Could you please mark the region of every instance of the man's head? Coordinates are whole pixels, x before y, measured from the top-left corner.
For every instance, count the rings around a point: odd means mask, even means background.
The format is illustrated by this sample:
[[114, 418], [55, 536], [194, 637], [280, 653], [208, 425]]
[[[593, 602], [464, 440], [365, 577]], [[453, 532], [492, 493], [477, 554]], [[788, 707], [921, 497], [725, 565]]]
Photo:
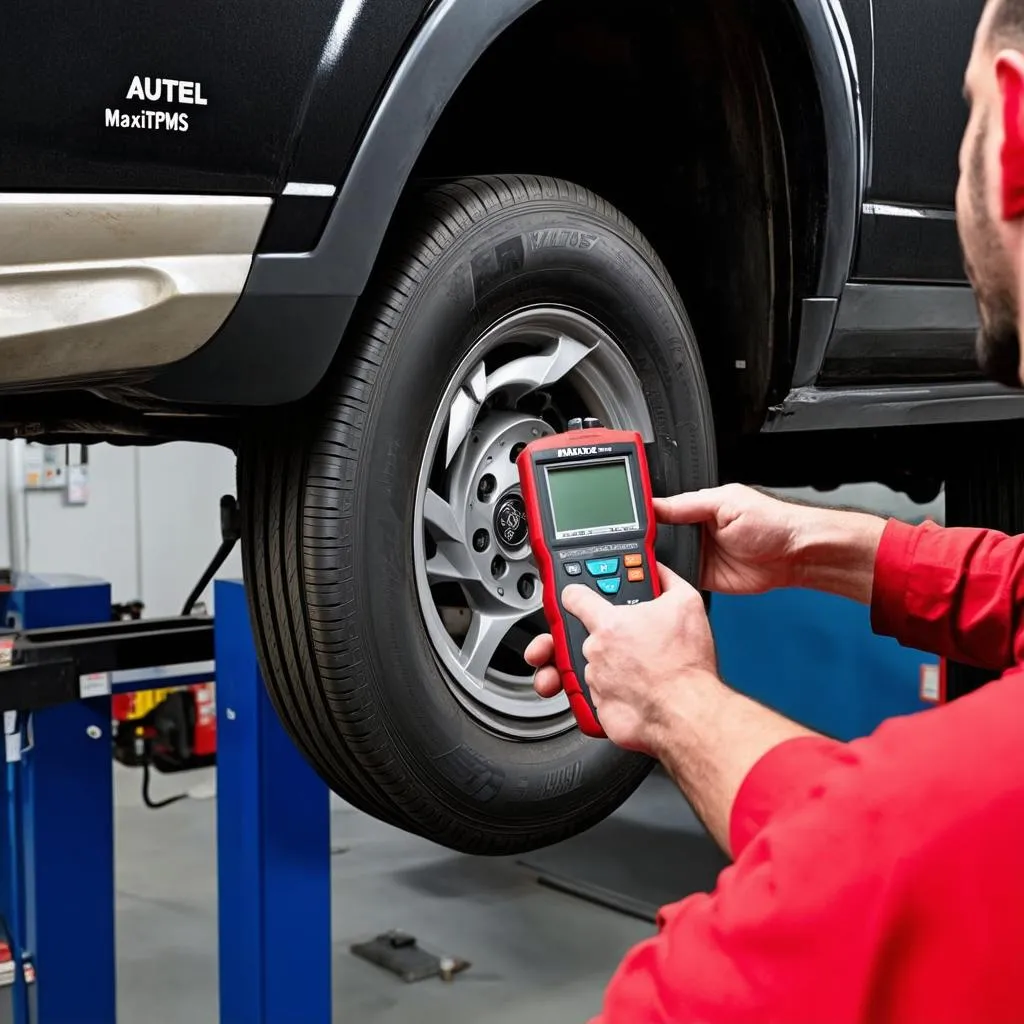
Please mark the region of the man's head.
[[1024, 387], [1024, 369], [1019, 334], [1022, 280], [1024, 273], [1024, 0], [988, 0], [978, 27], [965, 80], [965, 95], [970, 106], [970, 116], [960, 153], [960, 180], [957, 195], [957, 219], [967, 270], [978, 299], [981, 322], [977, 345], [979, 363], [988, 376], [1010, 386]]

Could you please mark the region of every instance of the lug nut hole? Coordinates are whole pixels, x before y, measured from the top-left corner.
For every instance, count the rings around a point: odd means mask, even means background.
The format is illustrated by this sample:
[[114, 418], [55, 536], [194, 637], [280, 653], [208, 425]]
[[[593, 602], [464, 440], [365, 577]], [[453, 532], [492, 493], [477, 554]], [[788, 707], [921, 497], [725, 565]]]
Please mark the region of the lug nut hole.
[[507, 573], [508, 567], [504, 558], [499, 555], [494, 557], [491, 564], [491, 573], [494, 579], [500, 579]]
[[497, 486], [497, 481], [493, 475], [488, 474], [480, 479], [478, 486], [477, 497], [482, 502], [488, 501], [495, 491]]
[[524, 600], [528, 600], [533, 597], [536, 587], [535, 576], [528, 574], [521, 576], [518, 582], [518, 591], [520, 595]]
[[513, 446], [509, 454], [510, 462], [515, 463], [521, 453], [527, 446], [525, 443], [520, 442]]
[[485, 552], [490, 545], [490, 537], [488, 531], [484, 529], [479, 529], [474, 533], [473, 540], [473, 546], [476, 552]]

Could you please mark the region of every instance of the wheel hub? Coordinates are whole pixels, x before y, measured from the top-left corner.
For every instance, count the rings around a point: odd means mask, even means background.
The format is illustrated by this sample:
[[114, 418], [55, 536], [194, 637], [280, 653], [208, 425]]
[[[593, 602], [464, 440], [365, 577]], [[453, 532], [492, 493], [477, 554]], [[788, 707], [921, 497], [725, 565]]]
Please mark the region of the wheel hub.
[[501, 546], [507, 551], [511, 552], [521, 548], [527, 539], [528, 531], [526, 516], [525, 502], [520, 494], [513, 492], [504, 498], [498, 506], [494, 515], [494, 531]]

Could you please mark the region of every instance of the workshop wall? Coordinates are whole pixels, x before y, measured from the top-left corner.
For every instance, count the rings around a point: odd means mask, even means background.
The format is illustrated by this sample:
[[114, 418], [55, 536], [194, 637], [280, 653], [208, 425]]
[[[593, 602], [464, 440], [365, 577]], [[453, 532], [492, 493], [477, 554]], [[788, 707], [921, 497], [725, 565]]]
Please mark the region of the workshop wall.
[[[233, 453], [214, 446], [178, 443], [136, 449], [104, 444], [89, 447], [89, 497], [86, 505], [68, 505], [64, 491], [26, 491], [13, 497], [23, 510], [23, 552], [26, 570], [37, 573], [64, 572], [100, 577], [111, 582], [114, 601], [143, 600], [147, 616], [175, 615], [220, 542], [219, 496], [235, 492]], [[0, 443], [0, 484], [4, 492], [0, 507], [0, 566], [12, 566], [9, 475], [10, 443]], [[241, 578], [241, 561], [236, 549], [218, 575], [222, 578]], [[212, 611], [212, 586], [202, 598]]]

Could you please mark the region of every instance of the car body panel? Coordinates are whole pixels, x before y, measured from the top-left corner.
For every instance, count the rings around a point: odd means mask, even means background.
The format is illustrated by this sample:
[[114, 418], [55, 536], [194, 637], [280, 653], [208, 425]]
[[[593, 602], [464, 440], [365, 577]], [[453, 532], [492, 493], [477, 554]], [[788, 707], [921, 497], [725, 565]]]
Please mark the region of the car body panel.
[[[33, 369], [30, 350], [0, 366], [0, 388], [16, 390], [25, 381], [62, 387], [73, 378], [149, 369], [145, 390], [164, 402], [234, 407], [265, 406], [297, 401], [314, 388], [334, 358], [420, 152], [456, 88], [501, 32], [543, 0], [313, 0], [300, 8], [275, 0], [258, 7], [236, 0], [210, 7], [187, 0], [171, 7], [149, 0], [129, 9], [114, 3], [49, 12], [17, 0], [6, 14], [0, 66], [0, 192], [222, 196], [225, 202], [258, 195], [265, 200], [255, 241], [220, 255], [233, 261], [216, 286], [215, 315], [195, 316], [179, 344], [157, 343], [145, 317], [137, 321], [141, 350], [130, 359], [131, 319], [111, 329], [111, 346], [101, 359], [103, 317], [90, 330], [92, 358], [82, 348], [60, 371], [44, 345]], [[882, 384], [940, 386], [977, 377], [971, 346], [977, 323], [964, 279], [952, 212], [957, 146], [965, 115], [959, 81], [978, 11], [970, 0], [942, 0], [944, 16], [929, 19], [927, 46], [913, 5], [876, 4], [873, 0], [790, 0], [809, 50], [824, 119], [828, 201], [813, 291], [799, 299], [792, 389], [869, 386], [864, 401], [876, 401]], [[7, 277], [18, 258], [4, 256]], [[59, 73], [52, 70], [52, 54], [61, 54]], [[83, 261], [102, 260], [99, 248]]]
[[[251, 193], [271, 194], [279, 189], [313, 71], [317, 65], [335, 13], [333, 0], [314, 0], [298, 5], [282, 0], [219, 0], [214, 5], [200, 0], [79, 3], [49, 5], [13, 0], [5, 6], [0, 52], [0, 190]], [[177, 120], [144, 116], [147, 111], [178, 116]]]
[[859, 246], [852, 276], [856, 279], [963, 284], [966, 280], [953, 212], [958, 171], [958, 151], [968, 115], [962, 95], [962, 82], [982, 5], [976, 0], [941, 0], [941, 11], [923, 20], [921, 8], [915, 4], [873, 3], [873, 50], [871, 146]]

